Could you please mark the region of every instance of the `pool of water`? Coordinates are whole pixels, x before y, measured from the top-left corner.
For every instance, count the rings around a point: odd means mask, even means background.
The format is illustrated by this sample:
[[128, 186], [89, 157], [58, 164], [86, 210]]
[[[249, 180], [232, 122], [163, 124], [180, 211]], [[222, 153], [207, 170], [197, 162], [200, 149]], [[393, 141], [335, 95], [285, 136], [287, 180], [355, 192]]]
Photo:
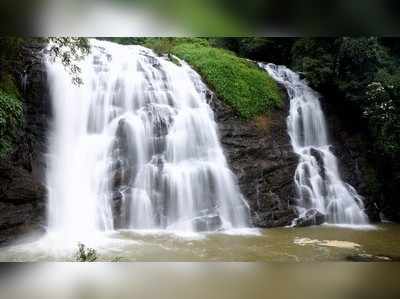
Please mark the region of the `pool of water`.
[[[98, 261], [250, 261], [273, 261], [296, 262], [331, 261], [345, 261], [355, 257], [381, 257], [382, 261], [391, 259], [398, 260], [400, 256], [400, 224], [380, 224], [375, 226], [358, 227], [318, 226], [302, 228], [278, 228], [261, 230], [253, 229], [220, 233], [192, 234], [167, 233], [160, 231], [121, 231], [92, 237], [83, 242], [86, 246], [96, 249]], [[0, 261], [73, 261], [78, 242], [71, 240], [65, 240], [62, 236], [49, 235], [33, 242], [6, 247], [0, 249]]]

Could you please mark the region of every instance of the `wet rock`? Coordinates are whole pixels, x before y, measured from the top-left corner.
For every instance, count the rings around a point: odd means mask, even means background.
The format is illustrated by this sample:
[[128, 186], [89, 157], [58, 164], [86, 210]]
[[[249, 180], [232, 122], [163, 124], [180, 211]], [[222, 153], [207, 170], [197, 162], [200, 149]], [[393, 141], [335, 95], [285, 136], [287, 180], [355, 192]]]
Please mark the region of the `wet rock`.
[[353, 255], [348, 256], [344, 259], [347, 261], [356, 262], [396, 262], [400, 261], [400, 257], [394, 257], [383, 255], [362, 254], [355, 254]]
[[34, 234], [41, 235], [45, 233], [45, 205], [43, 202], [34, 204], [28, 203], [20, 205], [16, 205], [0, 202], [0, 245], [3, 246], [20, 239], [28, 237]]
[[363, 124], [357, 124], [344, 108], [342, 109], [343, 105], [339, 105], [326, 94], [321, 100], [322, 109], [324, 110], [329, 129], [330, 139], [332, 142], [332, 150], [339, 162], [339, 169], [343, 180], [355, 188], [359, 194], [363, 196], [365, 211], [371, 222], [377, 222], [381, 220], [381, 215], [385, 215], [389, 219], [393, 221], [400, 221], [400, 201], [391, 194], [396, 194], [399, 189], [392, 190], [389, 186], [395, 177], [390, 171], [381, 171], [382, 166], [389, 161], [382, 161], [383, 155], [376, 157], [371, 146], [370, 137]]
[[326, 178], [325, 167], [323, 157], [324, 153], [321, 151], [315, 148], [311, 148], [310, 153], [316, 160], [318, 164], [319, 168], [320, 174], [323, 180], [327, 179]]
[[30, 203], [35, 202], [44, 198], [46, 192], [44, 186], [33, 178], [31, 173], [19, 166], [15, 166], [11, 163], [6, 161], [0, 161], [0, 198], [1, 202], [4, 202], [16, 204]]
[[214, 111], [222, 144], [231, 168], [236, 175], [242, 192], [249, 204], [253, 225], [260, 227], [273, 227], [290, 225], [293, 219], [297, 218], [297, 212], [293, 207], [295, 203], [295, 189], [293, 177], [298, 160], [292, 149], [287, 131], [286, 119], [288, 114], [288, 102], [286, 98], [284, 108], [274, 110], [270, 114], [246, 121], [240, 118], [231, 108], [226, 105], [210, 91], [208, 101]]
[[113, 215], [114, 227], [115, 228], [117, 229], [122, 227], [125, 222], [125, 218], [123, 214], [123, 196], [122, 192], [118, 191], [114, 191], [111, 197], [111, 206]]
[[[286, 119], [288, 115], [289, 102], [286, 98], [284, 108], [274, 110], [267, 116], [263, 116], [250, 121], [243, 120], [230, 108], [210, 92], [209, 102], [214, 111], [222, 144], [233, 172], [237, 175], [240, 187], [250, 206], [253, 224], [257, 226], [268, 227], [287, 225], [298, 216], [297, 212], [291, 212], [292, 207], [296, 205], [296, 195], [293, 177], [298, 163], [298, 158], [293, 152], [287, 132]], [[381, 213], [391, 220], [400, 219], [399, 201], [395, 201], [395, 196], [391, 202], [384, 198], [379, 190], [379, 183], [377, 173], [374, 169], [367, 140], [364, 133], [352, 129], [351, 121], [349, 127], [339, 116], [339, 112], [327, 105], [328, 101], [322, 99], [321, 103], [326, 114], [333, 145], [332, 149], [339, 161], [339, 169], [344, 180], [354, 187], [364, 198], [365, 209], [371, 221], [379, 221]], [[322, 161], [321, 154], [312, 148], [313, 153], [320, 165]], [[281, 94], [287, 94], [283, 89]]]
[[324, 223], [325, 221], [325, 215], [320, 212], [316, 209], [311, 209], [307, 211], [304, 214], [297, 218], [293, 221], [293, 226], [296, 227], [302, 227], [316, 225], [320, 225]]
[[288, 210], [280, 210], [276, 211], [264, 212], [260, 213], [253, 217], [253, 225], [257, 227], [261, 227], [265, 228], [270, 227], [289, 226], [297, 215], [293, 208]]
[[18, 83], [23, 102], [24, 116], [24, 121], [25, 125], [18, 134], [20, 139], [17, 147], [11, 157], [7, 157], [8, 160], [28, 170], [34, 178], [40, 181], [45, 181], [45, 164], [44, 153], [47, 152], [47, 132], [52, 115], [52, 110], [48, 86], [47, 85], [47, 77], [46, 68], [44, 63], [42, 49], [46, 45], [33, 41], [25, 45], [21, 51], [21, 60], [14, 70], [14, 74], [15, 78], [25, 78]]
[[111, 180], [111, 185], [114, 190], [119, 190], [122, 186], [126, 186], [128, 184], [129, 180], [127, 177], [126, 172], [123, 166], [124, 166], [122, 160], [118, 160], [114, 163], [113, 164], [111, 174], [110, 176]]
[[298, 74], [299, 74], [300, 79], [303, 79], [301, 80], [306, 79], [307, 73], [303, 72], [299, 72]]
[[0, 161], [0, 244], [4, 245], [18, 238], [36, 231], [43, 231], [43, 227], [45, 223], [45, 200], [46, 192], [44, 187], [41, 183], [34, 180], [31, 174], [26, 170], [18, 166], [15, 166], [9, 162], [4, 161]]

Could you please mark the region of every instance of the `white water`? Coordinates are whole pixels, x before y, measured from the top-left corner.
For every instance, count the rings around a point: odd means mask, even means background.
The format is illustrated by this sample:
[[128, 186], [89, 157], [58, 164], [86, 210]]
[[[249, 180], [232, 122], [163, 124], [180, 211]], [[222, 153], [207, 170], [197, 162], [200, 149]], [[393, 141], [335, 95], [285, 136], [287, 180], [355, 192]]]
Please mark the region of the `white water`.
[[165, 230], [190, 232], [248, 227], [248, 207], [237, 185], [236, 178], [229, 169], [217, 133], [217, 127], [210, 107], [207, 102], [206, 89], [199, 76], [184, 61], [180, 67], [164, 58], [158, 57], [149, 49], [139, 46], [125, 46], [103, 41], [91, 40], [91, 53], [81, 63], [83, 86], [72, 85], [70, 76], [59, 63], [47, 63], [47, 67], [54, 110], [54, 124], [50, 142], [47, 177], [49, 192], [49, 230], [53, 233], [60, 233], [67, 238], [79, 240], [99, 232], [121, 229]]
[[288, 131], [294, 151], [299, 157], [299, 161], [294, 178], [298, 195], [298, 212], [303, 213], [313, 207], [326, 215], [328, 223], [341, 224], [365, 224], [369, 222], [363, 210], [362, 198], [353, 187], [343, 181], [340, 176], [337, 159], [332, 152], [329, 142], [325, 118], [320, 106], [319, 95], [307, 85], [305, 81], [300, 79], [299, 75], [284, 66], [279, 66], [272, 64], [260, 64], [274, 79], [285, 86], [290, 99], [290, 109], [287, 121]]

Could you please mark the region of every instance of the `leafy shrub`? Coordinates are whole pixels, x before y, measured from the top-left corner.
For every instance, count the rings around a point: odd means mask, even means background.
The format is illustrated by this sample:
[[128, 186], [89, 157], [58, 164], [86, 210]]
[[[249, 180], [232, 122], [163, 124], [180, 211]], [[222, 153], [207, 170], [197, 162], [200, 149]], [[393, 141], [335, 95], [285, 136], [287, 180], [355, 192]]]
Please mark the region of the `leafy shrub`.
[[95, 250], [96, 249], [88, 248], [84, 245], [85, 244], [79, 243], [78, 246], [78, 250], [75, 256], [76, 261], [81, 262], [95, 262], [97, 259], [97, 254]]
[[301, 38], [294, 43], [291, 51], [293, 66], [296, 70], [304, 73], [309, 83], [315, 88], [320, 90], [329, 86], [332, 84], [335, 68], [333, 51], [334, 47], [334, 39], [330, 38]]

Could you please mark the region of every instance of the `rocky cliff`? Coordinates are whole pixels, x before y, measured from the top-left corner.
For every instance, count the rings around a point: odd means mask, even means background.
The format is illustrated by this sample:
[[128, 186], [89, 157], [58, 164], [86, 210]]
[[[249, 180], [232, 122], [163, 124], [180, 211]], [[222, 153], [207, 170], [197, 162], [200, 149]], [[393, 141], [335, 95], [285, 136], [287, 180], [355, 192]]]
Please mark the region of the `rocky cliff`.
[[4, 245], [20, 237], [29, 235], [35, 232], [43, 232], [45, 220], [45, 205], [46, 191], [44, 185], [44, 155], [46, 148], [46, 135], [51, 112], [46, 80], [46, 73], [42, 58], [41, 50], [44, 45], [33, 43], [23, 47], [22, 54], [23, 60], [16, 68], [14, 74], [24, 101], [24, 128], [18, 133], [19, 137], [18, 145], [11, 155], [0, 161], [0, 244]]
[[[286, 121], [289, 103], [287, 97], [283, 109], [274, 111], [269, 114], [250, 121], [241, 120], [233, 110], [216, 97], [212, 95], [210, 102], [214, 110], [219, 127], [220, 137], [230, 164], [239, 181], [240, 187], [250, 206], [253, 224], [260, 227], [270, 227], [290, 225], [297, 216], [295, 208], [295, 189], [293, 177], [298, 161], [292, 149], [287, 131]], [[322, 99], [323, 108], [326, 114], [330, 138], [334, 151], [337, 156], [341, 173], [345, 181], [357, 189], [359, 193], [363, 196], [367, 214], [372, 222], [379, 221], [387, 211], [399, 210], [392, 204], [386, 202], [379, 191], [380, 188], [376, 170], [367, 139], [359, 130], [352, 128], [338, 115], [337, 110]], [[282, 89], [283, 94], [287, 93]]]
[[290, 225], [292, 221], [297, 215], [295, 208], [295, 191], [293, 177], [297, 164], [297, 158], [292, 150], [286, 128], [286, 119], [288, 112], [288, 100], [285, 101], [285, 105], [281, 110], [276, 109], [268, 115], [263, 116], [250, 121], [243, 120], [230, 108], [215, 96], [210, 96], [210, 103], [215, 113], [215, 117], [218, 124], [221, 141], [231, 167], [238, 178], [240, 187], [250, 206], [253, 225], [260, 227], [273, 227]]
[[334, 102], [322, 97], [321, 101], [327, 120], [329, 135], [332, 144], [333, 150], [338, 159], [340, 171], [344, 181], [352, 185], [364, 199], [364, 203], [367, 214], [371, 222], [376, 222], [387, 218], [395, 219], [395, 217], [390, 217], [390, 214], [395, 214], [399, 209], [399, 205], [394, 202], [390, 202], [384, 198], [382, 191], [384, 189], [378, 170], [377, 160], [369, 141], [369, 137], [364, 130], [355, 125], [347, 117], [343, 117], [339, 108], [330, 103]]

